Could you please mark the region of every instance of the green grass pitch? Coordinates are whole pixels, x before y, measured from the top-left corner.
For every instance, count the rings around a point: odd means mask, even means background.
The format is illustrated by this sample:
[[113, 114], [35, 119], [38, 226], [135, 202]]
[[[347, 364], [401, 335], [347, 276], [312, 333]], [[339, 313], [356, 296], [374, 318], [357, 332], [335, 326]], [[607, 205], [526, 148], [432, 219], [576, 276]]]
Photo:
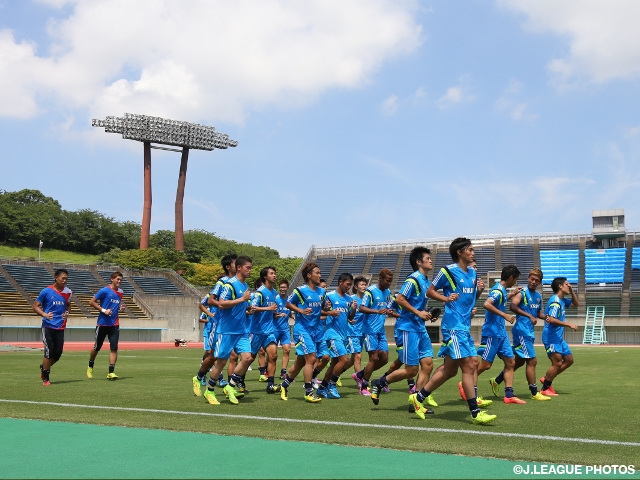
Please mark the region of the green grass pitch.
[[[0, 403], [0, 416], [7, 417], [214, 433], [220, 434], [445, 453], [526, 461], [580, 464], [637, 464], [639, 447], [598, 443], [579, 443], [567, 439], [576, 438], [603, 441], [638, 442], [640, 399], [637, 377], [640, 367], [640, 350], [636, 348], [573, 346], [575, 364], [554, 382], [554, 387], [561, 395], [547, 402], [530, 401], [523, 370], [516, 372], [515, 393], [527, 401], [527, 405], [506, 405], [492, 396], [488, 381], [499, 372], [499, 361], [479, 379], [479, 394], [495, 401], [488, 411], [499, 415], [494, 425], [472, 426], [466, 403], [459, 399], [456, 381], [451, 380], [433, 394], [439, 405], [433, 415], [422, 421], [408, 411], [406, 381], [391, 385], [392, 392], [383, 395], [378, 406], [358, 394], [349, 372], [343, 375], [340, 399], [311, 404], [304, 402], [301, 377], [290, 387], [289, 402], [282, 401], [278, 395], [267, 395], [258, 379], [257, 365], [247, 374], [247, 388], [252, 392], [236, 405], [231, 405], [218, 388], [219, 406], [212, 406], [192, 393], [191, 378], [198, 369], [201, 352], [195, 349], [120, 351], [117, 369], [119, 381], [106, 380], [108, 353], [103, 351], [97, 358], [93, 380], [85, 376], [89, 352], [67, 352], [52, 370], [50, 387], [43, 387], [39, 379], [40, 351], [0, 353], [0, 399], [29, 401], [34, 403]], [[475, 435], [469, 431], [509, 434], [560, 436], [554, 440], [510, 436]], [[47, 405], [40, 402], [141, 409], [136, 411]], [[538, 377], [543, 375], [549, 363], [541, 347], [538, 352]], [[293, 423], [248, 417], [262, 417], [322, 421], [327, 423]], [[219, 416], [184, 415], [179, 412], [224, 414]], [[381, 429], [374, 426], [411, 427], [407, 429]], [[429, 428], [457, 430], [450, 432], [422, 430]]]

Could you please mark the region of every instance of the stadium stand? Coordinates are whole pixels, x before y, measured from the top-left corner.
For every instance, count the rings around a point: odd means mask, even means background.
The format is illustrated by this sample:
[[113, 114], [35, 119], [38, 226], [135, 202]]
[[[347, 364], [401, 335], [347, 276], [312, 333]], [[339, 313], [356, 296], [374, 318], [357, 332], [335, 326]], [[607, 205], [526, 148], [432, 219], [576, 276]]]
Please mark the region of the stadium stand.
[[140, 287], [145, 294], [156, 295], [183, 295], [183, 293], [172, 283], [166, 278], [160, 277], [131, 276], [132, 280]]
[[566, 249], [562, 248], [552, 249], [543, 249], [541, 244], [540, 251], [540, 267], [544, 274], [543, 285], [550, 285], [554, 277], [566, 277], [568, 281], [574, 284], [578, 284], [579, 264], [579, 249]]
[[382, 254], [375, 254], [368, 269], [367, 273], [372, 274], [378, 274], [384, 267], [395, 271], [398, 261], [399, 257], [399, 253], [395, 252], [390, 253]]
[[626, 248], [616, 248], [614, 249], [585, 249], [585, 283], [590, 284], [600, 283], [611, 284], [622, 284], [624, 277], [624, 272], [626, 253]]
[[531, 269], [535, 267], [534, 253], [534, 249], [533, 245], [523, 245], [501, 245], [501, 263], [502, 267], [509, 265], [516, 265], [521, 273], [522, 276], [526, 276]]
[[3, 264], [2, 266], [15, 281], [27, 292], [37, 294], [43, 289], [53, 284], [54, 280], [53, 276], [42, 266], [12, 265], [14, 264]]

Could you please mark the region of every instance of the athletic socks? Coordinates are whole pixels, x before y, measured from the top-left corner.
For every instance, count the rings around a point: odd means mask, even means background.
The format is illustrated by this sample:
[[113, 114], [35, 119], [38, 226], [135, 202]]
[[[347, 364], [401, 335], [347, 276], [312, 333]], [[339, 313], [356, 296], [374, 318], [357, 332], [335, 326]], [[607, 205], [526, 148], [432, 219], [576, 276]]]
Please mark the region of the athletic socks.
[[259, 374], [261, 375], [265, 375], [266, 373], [266, 366], [262, 367], [259, 367]]
[[234, 373], [235, 374], [232, 374], [229, 380], [229, 384], [234, 387], [238, 386], [242, 384], [242, 378]]
[[543, 391], [548, 389], [552, 384], [553, 383], [545, 378], [544, 382], [542, 386], [542, 389]]
[[314, 368], [312, 376], [312, 379], [318, 378], [317, 377], [319, 374], [321, 370], [320, 370], [316, 368]]
[[429, 396], [431, 392], [428, 391], [423, 387], [418, 393], [416, 397], [416, 400], [421, 403]]
[[495, 382], [498, 384], [501, 384], [503, 382], [504, 378], [504, 373], [502, 370], [499, 375], [495, 378]]
[[216, 386], [217, 382], [218, 381], [210, 377], [208, 383], [208, 390], [213, 391], [215, 386]]
[[306, 383], [305, 381], [304, 385], [305, 391], [305, 395], [311, 395], [313, 392], [312, 382]]
[[480, 411], [480, 410], [477, 404], [477, 400], [474, 396], [474, 398], [468, 399], [467, 402], [471, 413], [473, 418], [477, 416]]
[[331, 384], [335, 385], [337, 382], [339, 378], [339, 375], [332, 375], [330, 379], [329, 384]]
[[379, 386], [384, 387], [388, 386], [388, 383], [386, 378], [386, 374], [379, 378], [377, 382]]
[[283, 368], [281, 370], [280, 376], [282, 376], [286, 375], [287, 371], [287, 369]]
[[362, 379], [361, 388], [361, 390], [366, 390], [368, 387], [369, 383], [366, 379]]
[[364, 380], [364, 369], [356, 373], [357, 377], [362, 380], [363, 378]]
[[109, 364], [109, 373], [114, 373], [115, 365], [116, 364]]
[[274, 385], [274, 376], [271, 376], [267, 377], [267, 387], [273, 387]]
[[[407, 383], [410, 389], [414, 387], [415, 386], [415, 382], [414, 378], [409, 378], [411, 379], [407, 379]], [[386, 377], [386, 374], [385, 375]]]
[[289, 387], [293, 380], [293, 379], [288, 376], [288, 374], [285, 374], [285, 377], [282, 383], [282, 387], [286, 389], [287, 388]]
[[202, 380], [202, 377], [203, 379], [206, 375], [206, 372], [201, 372], [200, 370], [198, 371], [196, 377], [197, 375], [198, 380]]
[[529, 384], [529, 388], [532, 396], [534, 396], [538, 393], [538, 389], [537, 384]]
[[511, 398], [514, 396], [513, 387], [505, 387], [505, 397], [507, 398]]
[[329, 383], [328, 381], [324, 380], [321, 383], [321, 385], [322, 387], [327, 388]]
[[42, 373], [43, 377], [44, 377], [43, 381], [49, 381], [50, 370], [44, 370], [43, 368]]
[[94, 366], [94, 364], [95, 362], [91, 360], [89, 360], [88, 366], [91, 368], [95, 367]]

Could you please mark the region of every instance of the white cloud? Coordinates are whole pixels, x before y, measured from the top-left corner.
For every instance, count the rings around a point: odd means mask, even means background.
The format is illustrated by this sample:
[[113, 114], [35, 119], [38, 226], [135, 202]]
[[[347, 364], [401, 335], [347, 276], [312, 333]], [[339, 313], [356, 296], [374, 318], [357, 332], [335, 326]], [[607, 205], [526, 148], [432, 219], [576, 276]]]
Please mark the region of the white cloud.
[[447, 109], [456, 105], [473, 102], [476, 97], [472, 93], [468, 84], [468, 76], [462, 76], [459, 80], [458, 84], [450, 87], [446, 90], [445, 94], [436, 101], [436, 105], [441, 109]]
[[582, 77], [595, 82], [605, 82], [613, 79], [639, 77], [640, 72], [640, 3], [636, 0], [621, 0], [611, 1], [591, 0], [569, 1], [543, 0], [497, 0], [499, 4], [526, 15], [525, 28], [535, 32], [550, 32], [567, 38], [569, 44], [567, 54], [549, 61], [548, 67], [562, 83], [570, 82]]
[[626, 136], [631, 137], [635, 137], [640, 136], [640, 125], [638, 125], [631, 127], [627, 127], [625, 130]]
[[198, 121], [204, 119], [240, 122], [251, 107], [272, 103], [297, 106], [313, 100], [321, 93], [332, 88], [356, 88], [366, 83], [385, 60], [414, 51], [423, 40], [421, 29], [415, 19], [417, 4], [412, 0], [385, 1], [381, 0], [288, 2], [279, 0], [225, 2], [221, 1], [142, 0], [134, 2], [126, 0], [45, 0], [52, 6], [72, 5], [70, 17], [47, 24], [52, 44], [37, 47], [39, 52], [52, 52], [47, 56], [38, 56], [34, 44], [17, 43], [9, 31], [0, 30], [0, 116], [33, 117], [43, 108], [64, 106], [87, 109], [94, 115], [120, 115], [128, 111]]
[[393, 94], [383, 101], [381, 107], [383, 115], [390, 116], [394, 115], [397, 111], [399, 106], [398, 103], [398, 99], [397, 95]]
[[528, 121], [537, 119], [538, 116], [529, 112], [529, 106], [527, 102], [522, 100], [523, 84], [515, 79], [511, 79], [503, 94], [499, 97], [495, 104], [496, 108], [502, 112], [506, 112], [514, 121]]

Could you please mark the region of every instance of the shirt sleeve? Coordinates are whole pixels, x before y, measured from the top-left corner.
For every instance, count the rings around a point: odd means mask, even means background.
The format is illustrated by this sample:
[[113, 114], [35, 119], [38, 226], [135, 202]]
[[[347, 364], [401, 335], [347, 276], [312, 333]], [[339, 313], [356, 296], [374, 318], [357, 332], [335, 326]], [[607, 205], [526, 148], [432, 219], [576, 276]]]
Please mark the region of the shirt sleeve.
[[372, 291], [366, 290], [363, 297], [361, 305], [367, 308], [372, 308], [373, 300], [373, 296], [371, 292]]

